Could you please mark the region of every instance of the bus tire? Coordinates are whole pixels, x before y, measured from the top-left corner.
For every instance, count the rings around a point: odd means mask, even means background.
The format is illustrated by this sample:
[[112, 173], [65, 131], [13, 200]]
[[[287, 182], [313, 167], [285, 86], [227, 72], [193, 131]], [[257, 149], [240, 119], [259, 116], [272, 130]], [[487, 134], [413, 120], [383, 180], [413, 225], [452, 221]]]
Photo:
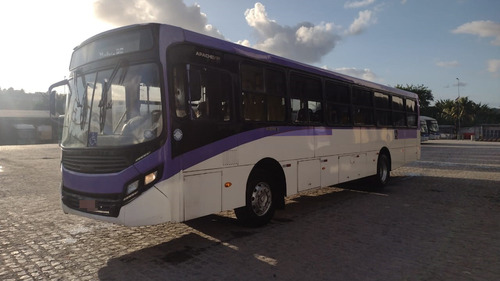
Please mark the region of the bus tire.
[[260, 173], [255, 173], [257, 174], [248, 180], [246, 191], [246, 206], [234, 210], [239, 221], [246, 225], [254, 227], [262, 226], [268, 223], [274, 215], [275, 209], [275, 197], [276, 195], [273, 186], [273, 182], [270, 177]]
[[388, 157], [385, 153], [381, 153], [378, 157], [377, 164], [377, 173], [374, 177], [375, 189], [379, 190], [383, 189], [388, 183], [390, 179], [390, 161]]

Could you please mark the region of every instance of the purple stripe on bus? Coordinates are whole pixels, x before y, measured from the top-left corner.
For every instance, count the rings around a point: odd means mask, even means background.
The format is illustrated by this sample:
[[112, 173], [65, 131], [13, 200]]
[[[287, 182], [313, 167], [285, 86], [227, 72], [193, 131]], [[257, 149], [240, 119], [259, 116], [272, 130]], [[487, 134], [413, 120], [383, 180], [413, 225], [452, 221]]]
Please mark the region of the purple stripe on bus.
[[[165, 171], [164, 179], [168, 178], [176, 174], [182, 169], [187, 169], [223, 152], [241, 145], [269, 136], [303, 136], [326, 135], [332, 135], [332, 128], [320, 127], [298, 127], [288, 126], [286, 127], [273, 127], [261, 128], [249, 131], [217, 141], [213, 143], [188, 152], [169, 161]], [[407, 139], [416, 138], [418, 133], [416, 129], [396, 129], [397, 139]]]
[[101, 194], [108, 193], [122, 193], [126, 182], [140, 175], [139, 174], [134, 166], [132, 166], [116, 174], [86, 174], [73, 172], [68, 170], [63, 167], [63, 185], [66, 186], [72, 190], [88, 193]]
[[408, 139], [417, 138], [417, 133], [420, 133], [415, 129], [412, 130], [408, 129], [398, 129], [394, 130], [397, 132], [397, 139]]
[[273, 127], [261, 128], [241, 133], [237, 135], [226, 138], [188, 152], [180, 156], [175, 158], [170, 161], [165, 170], [164, 180], [176, 174], [182, 169], [187, 169], [208, 159], [235, 147], [266, 137], [273, 136], [303, 136], [326, 135], [332, 135], [332, 128], [323, 128], [286, 126], [284, 127]]

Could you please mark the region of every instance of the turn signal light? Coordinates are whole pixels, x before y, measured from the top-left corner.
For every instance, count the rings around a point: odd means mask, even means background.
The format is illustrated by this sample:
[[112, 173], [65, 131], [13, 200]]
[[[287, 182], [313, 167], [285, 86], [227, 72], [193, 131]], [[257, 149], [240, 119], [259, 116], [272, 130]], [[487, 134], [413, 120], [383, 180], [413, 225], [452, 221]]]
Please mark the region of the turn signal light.
[[156, 178], [158, 174], [158, 173], [159, 172], [155, 171], [151, 173], [149, 173], [149, 174], [145, 176], [144, 183], [146, 185], [147, 185], [154, 181]]

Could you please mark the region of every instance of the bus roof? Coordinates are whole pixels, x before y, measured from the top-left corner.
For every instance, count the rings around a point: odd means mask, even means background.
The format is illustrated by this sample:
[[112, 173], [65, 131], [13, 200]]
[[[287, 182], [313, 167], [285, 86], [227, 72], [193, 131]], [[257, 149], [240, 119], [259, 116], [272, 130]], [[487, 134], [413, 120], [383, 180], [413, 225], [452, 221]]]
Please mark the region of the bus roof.
[[390, 92], [401, 96], [414, 98], [418, 103], [418, 97], [415, 93], [361, 79], [310, 65], [268, 53], [224, 40], [212, 37], [171, 25], [155, 23], [149, 23], [147, 24], [138, 24], [121, 27], [100, 33], [86, 40], [74, 49], [75, 51], [87, 44], [111, 34], [131, 29], [143, 28], [147, 26], [153, 26], [160, 29], [160, 33], [162, 28], [177, 35], [182, 34], [182, 41], [196, 44], [246, 57], [259, 61], [287, 67], [334, 79], [339, 80], [385, 92]]
[[436, 119], [431, 117], [426, 116], [422, 116], [421, 114], [420, 118], [421, 120], [430, 121], [436, 121]]

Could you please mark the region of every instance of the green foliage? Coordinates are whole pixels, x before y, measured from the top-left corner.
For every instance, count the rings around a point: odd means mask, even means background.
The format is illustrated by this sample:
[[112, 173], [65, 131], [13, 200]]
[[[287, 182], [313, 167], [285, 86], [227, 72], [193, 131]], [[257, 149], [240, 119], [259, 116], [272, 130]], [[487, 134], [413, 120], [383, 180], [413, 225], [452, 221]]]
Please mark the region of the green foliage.
[[493, 124], [500, 123], [500, 113], [497, 111], [487, 106], [480, 103], [476, 103], [467, 97], [461, 97], [454, 100], [449, 99], [436, 101], [435, 106], [437, 114], [435, 116], [441, 124], [453, 124], [458, 128], [459, 124], [462, 127], [468, 127], [481, 124]]
[[407, 91], [412, 92], [418, 95], [420, 107], [421, 112], [424, 113], [429, 108], [431, 100], [432, 101], [434, 101], [434, 97], [431, 90], [426, 86], [422, 85], [424, 84], [418, 85], [410, 85], [406, 84], [406, 86], [400, 85], [402, 84], [398, 84], [394, 87]]

